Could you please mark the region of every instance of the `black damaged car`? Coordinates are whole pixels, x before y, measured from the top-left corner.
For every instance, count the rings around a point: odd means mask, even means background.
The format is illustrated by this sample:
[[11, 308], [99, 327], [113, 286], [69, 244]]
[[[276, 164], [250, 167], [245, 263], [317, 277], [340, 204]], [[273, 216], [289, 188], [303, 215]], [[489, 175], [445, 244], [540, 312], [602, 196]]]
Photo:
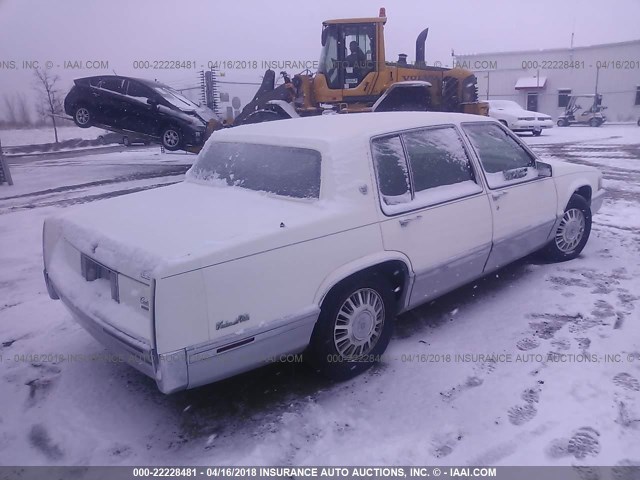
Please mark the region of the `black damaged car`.
[[213, 111], [194, 103], [172, 88], [164, 84], [148, 80], [117, 76], [97, 76], [76, 79], [64, 102], [65, 113], [72, 117], [78, 127], [87, 128], [94, 125], [120, 132], [133, 132], [159, 142], [168, 150], [174, 151], [191, 146], [202, 146], [205, 140], [205, 130], [208, 122], [213, 119], [217, 120]]

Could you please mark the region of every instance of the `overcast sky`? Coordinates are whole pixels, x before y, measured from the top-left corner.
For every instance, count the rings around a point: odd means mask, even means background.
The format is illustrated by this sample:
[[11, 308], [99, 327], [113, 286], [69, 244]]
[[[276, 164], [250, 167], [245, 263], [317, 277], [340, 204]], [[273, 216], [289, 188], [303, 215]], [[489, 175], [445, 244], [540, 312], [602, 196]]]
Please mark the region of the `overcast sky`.
[[[376, 0], [339, 0], [309, 1], [273, 0], [269, 2], [254, 0], [111, 0], [99, 2], [90, 0], [0, 0], [0, 95], [21, 92], [32, 95], [33, 73], [22, 69], [22, 61], [53, 62], [52, 71], [61, 76], [61, 89], [66, 92], [75, 78], [108, 72], [102, 71], [63, 69], [64, 61], [104, 60], [109, 62], [109, 73], [159, 79], [178, 88], [197, 83], [197, 71], [210, 60], [317, 60], [319, 56], [321, 24], [324, 19], [377, 16], [379, 7], [386, 7], [388, 19], [385, 30], [387, 59], [395, 61], [398, 53], [407, 53], [411, 62], [415, 54], [415, 37], [425, 26], [430, 28], [426, 51], [427, 61], [451, 62], [451, 48], [458, 54], [497, 51], [569, 47], [573, 28], [576, 46], [632, 40], [640, 37], [640, 0], [579, 1], [538, 0], [531, 2], [508, 0], [436, 0]], [[132, 67], [135, 60], [195, 60], [198, 67], [194, 70], [137, 70]], [[226, 71], [226, 80], [259, 81], [263, 70]], [[7, 61], [16, 61], [17, 70], [5, 69]]]

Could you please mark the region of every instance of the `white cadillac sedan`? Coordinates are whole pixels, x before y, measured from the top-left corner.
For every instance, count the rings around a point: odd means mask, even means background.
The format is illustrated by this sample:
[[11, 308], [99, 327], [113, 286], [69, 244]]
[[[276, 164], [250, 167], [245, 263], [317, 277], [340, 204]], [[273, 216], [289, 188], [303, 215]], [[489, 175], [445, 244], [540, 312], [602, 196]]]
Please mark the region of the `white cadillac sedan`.
[[161, 392], [168, 393], [213, 382], [301, 351], [318, 370], [335, 379], [346, 379], [371, 366], [387, 348], [395, 316], [538, 250], [555, 261], [577, 258], [589, 238], [592, 216], [603, 202], [602, 175], [594, 168], [562, 162], [543, 163], [500, 122], [486, 117], [451, 113], [392, 112], [325, 116], [286, 120], [232, 128], [213, 133], [183, 183], [80, 206], [45, 221], [43, 234], [44, 274], [50, 297], [61, 300], [81, 324], [107, 348], [156, 381]]
[[543, 129], [552, 128], [554, 124], [551, 116], [537, 112], [530, 111], [523, 109], [520, 105], [513, 101], [507, 100], [488, 100], [489, 106], [489, 116], [496, 119], [515, 132], [530, 132], [535, 136], [541, 135]]

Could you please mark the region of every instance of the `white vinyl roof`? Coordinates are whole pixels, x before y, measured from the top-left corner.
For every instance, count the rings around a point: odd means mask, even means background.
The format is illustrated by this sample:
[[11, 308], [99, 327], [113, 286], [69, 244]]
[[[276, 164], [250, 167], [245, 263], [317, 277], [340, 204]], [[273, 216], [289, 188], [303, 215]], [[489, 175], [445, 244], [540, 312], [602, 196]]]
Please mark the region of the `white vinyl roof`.
[[515, 89], [523, 89], [540, 88], [544, 88], [546, 83], [547, 77], [543, 76], [536, 77], [534, 76], [532, 77], [521, 77], [516, 81]]

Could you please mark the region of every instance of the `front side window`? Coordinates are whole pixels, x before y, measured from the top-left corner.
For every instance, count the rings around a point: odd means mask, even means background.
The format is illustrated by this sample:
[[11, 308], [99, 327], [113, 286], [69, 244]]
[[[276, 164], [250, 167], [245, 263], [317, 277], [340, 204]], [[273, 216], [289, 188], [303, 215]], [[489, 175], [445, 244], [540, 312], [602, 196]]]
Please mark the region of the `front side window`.
[[374, 64], [375, 60], [374, 55], [375, 51], [374, 49], [375, 25], [371, 24], [344, 25], [344, 68], [345, 88], [351, 88], [360, 84], [366, 75], [374, 70]]
[[198, 105], [188, 99], [181, 94], [177, 91], [169, 87], [162, 85], [164, 86], [155, 86], [154, 90], [159, 94], [167, 101], [171, 104], [180, 109], [192, 110], [198, 108]]
[[535, 159], [504, 130], [498, 125], [491, 123], [471, 124], [463, 125], [463, 129], [469, 138], [480, 159], [482, 167], [486, 174], [488, 184], [490, 188], [497, 188], [537, 177]]
[[403, 134], [407, 153], [413, 177], [415, 191], [418, 192], [432, 188], [473, 180], [473, 172], [461, 140], [453, 127], [423, 130]]
[[238, 187], [288, 197], [310, 199], [319, 199], [321, 179], [321, 154], [312, 149], [231, 142], [213, 142], [206, 146], [187, 175], [187, 179], [221, 186]]
[[154, 95], [151, 89], [141, 84], [134, 81], [129, 81], [128, 83], [127, 94], [128, 96], [137, 98], [145, 102], [150, 98], [152, 98]]
[[483, 190], [476, 182], [471, 164], [461, 139], [454, 127], [442, 127], [408, 132], [398, 135], [376, 139], [372, 142], [373, 158], [382, 200], [382, 208], [385, 214], [393, 214], [437, 204], [479, 193]]

